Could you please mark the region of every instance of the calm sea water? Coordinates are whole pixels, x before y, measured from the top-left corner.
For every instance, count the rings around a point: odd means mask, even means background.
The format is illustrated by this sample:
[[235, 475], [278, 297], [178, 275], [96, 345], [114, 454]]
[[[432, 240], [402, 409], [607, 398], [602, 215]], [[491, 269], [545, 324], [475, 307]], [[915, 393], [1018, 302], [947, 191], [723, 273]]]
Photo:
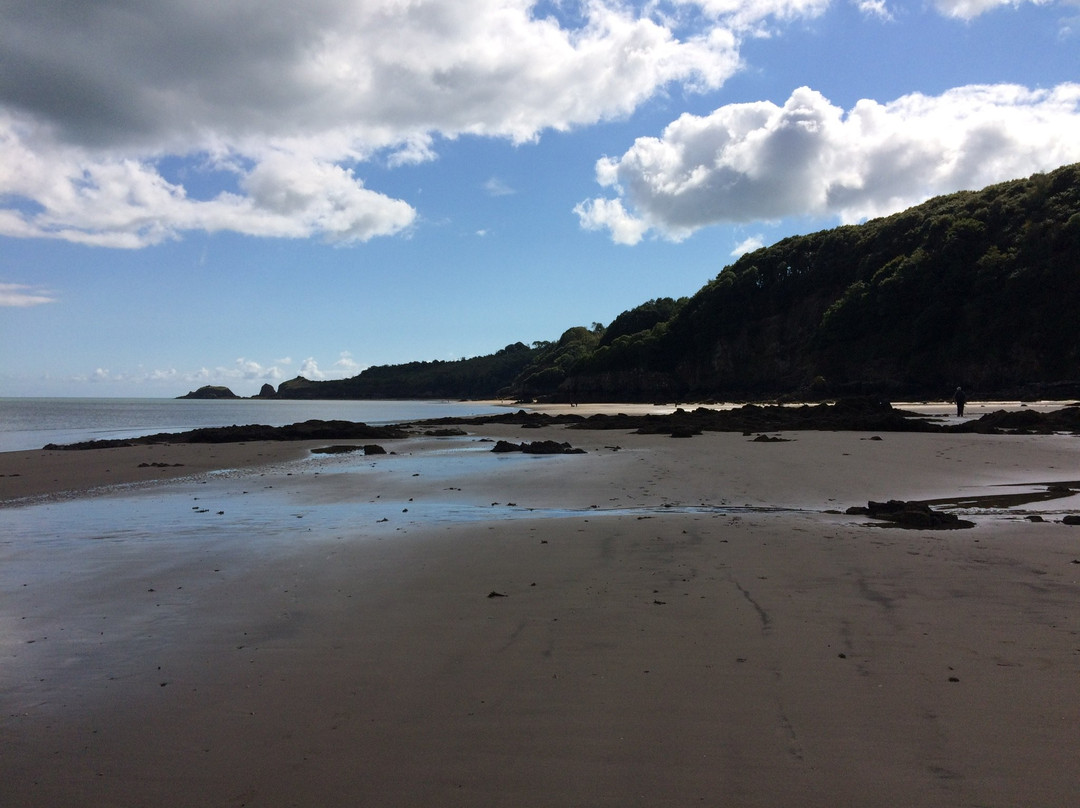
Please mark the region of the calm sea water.
[[253, 424], [280, 426], [312, 419], [359, 421], [375, 425], [438, 417], [475, 415], [503, 411], [501, 407], [481, 403], [438, 401], [303, 401], [86, 398], [0, 398], [0, 451], [39, 449], [49, 443], [63, 444], [92, 440], [134, 437], [161, 432], [179, 432], [195, 428]]

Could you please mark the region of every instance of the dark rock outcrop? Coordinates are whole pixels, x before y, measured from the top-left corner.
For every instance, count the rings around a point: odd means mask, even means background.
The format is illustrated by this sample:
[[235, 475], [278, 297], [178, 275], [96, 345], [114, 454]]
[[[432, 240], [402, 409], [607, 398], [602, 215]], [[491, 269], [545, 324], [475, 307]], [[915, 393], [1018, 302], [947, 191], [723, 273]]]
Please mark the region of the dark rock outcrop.
[[944, 425], [934, 418], [895, 408], [886, 400], [875, 397], [854, 397], [826, 403], [791, 406], [748, 404], [727, 411], [700, 407], [692, 411], [680, 409], [668, 415], [595, 414], [587, 417], [575, 414], [550, 415], [522, 410], [491, 415], [459, 418], [452, 417], [420, 421], [425, 426], [512, 424], [528, 428], [562, 425], [572, 429], [619, 430], [644, 434], [695, 435], [703, 431], [761, 433], [810, 430], [884, 432], [1014, 433], [1047, 434], [1058, 432], [1080, 433], [1080, 406], [1070, 405], [1050, 412], [1022, 411], [997, 411], [963, 423]]
[[679, 409], [669, 415], [594, 415], [577, 424], [572, 428], [587, 429], [618, 429], [633, 430], [643, 434], [682, 434], [706, 431], [734, 431], [760, 433], [800, 430], [893, 431], [937, 431], [941, 428], [915, 414], [895, 409], [886, 401], [873, 398], [841, 399], [834, 404], [790, 406], [748, 404], [731, 410], [700, 408], [690, 411]]
[[311, 420], [280, 427], [258, 425], [202, 428], [179, 433], [161, 433], [135, 438], [83, 442], [63, 445], [49, 444], [42, 448], [49, 450], [73, 450], [120, 447], [137, 445], [199, 443], [226, 443], [256, 441], [340, 440], [359, 439], [393, 439], [409, 437], [409, 433], [397, 426], [370, 426], [361, 422]]
[[759, 433], [806, 430], [909, 432], [943, 432], [943, 426], [917, 414], [893, 408], [888, 401], [873, 397], [839, 400], [834, 404], [790, 406], [748, 404], [734, 409], [723, 410], [700, 407], [692, 411], [679, 409], [668, 415], [595, 414], [587, 417], [575, 414], [550, 415], [522, 410], [498, 414], [461, 418], [445, 418], [422, 421], [423, 425], [449, 426], [454, 424], [479, 425], [490, 423], [519, 425], [525, 427], [563, 425], [573, 429], [636, 431], [641, 434], [695, 435], [705, 431]]
[[240, 398], [227, 387], [223, 386], [206, 385], [177, 398], [180, 399], [236, 399]]
[[1013, 411], [1000, 410], [988, 413], [977, 419], [949, 426], [947, 432], [994, 434], [1008, 432], [1019, 434], [1048, 434], [1056, 432], [1065, 432], [1080, 433], [1080, 407], [1068, 406], [1047, 413], [1028, 409]]
[[381, 446], [377, 444], [367, 444], [363, 445], [349, 444], [336, 444], [328, 446], [317, 448], [311, 450], [313, 454], [346, 454], [359, 452], [368, 455], [372, 455], [387, 454], [386, 450]]
[[524, 442], [520, 444], [499, 440], [491, 451], [498, 453], [521, 452], [529, 454], [584, 454], [585, 450], [573, 447], [568, 443], [562, 443], [550, 440], [531, 442]]
[[887, 502], [870, 501], [866, 507], [859, 506], [848, 508], [846, 513], [850, 515], [865, 515], [875, 519], [885, 520], [898, 527], [913, 529], [929, 529], [934, 530], [971, 528], [975, 526], [973, 522], [962, 520], [954, 514], [934, 510], [927, 504], [915, 501], [891, 500]]

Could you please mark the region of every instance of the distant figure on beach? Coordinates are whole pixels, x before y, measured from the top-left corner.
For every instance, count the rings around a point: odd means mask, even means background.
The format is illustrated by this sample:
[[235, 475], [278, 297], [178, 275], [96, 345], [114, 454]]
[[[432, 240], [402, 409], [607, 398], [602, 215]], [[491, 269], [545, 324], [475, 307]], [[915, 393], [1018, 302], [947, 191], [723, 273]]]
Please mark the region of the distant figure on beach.
[[964, 409], [966, 402], [966, 397], [961, 387], [957, 387], [954, 396], [954, 401], [956, 405], [958, 418], [964, 416]]

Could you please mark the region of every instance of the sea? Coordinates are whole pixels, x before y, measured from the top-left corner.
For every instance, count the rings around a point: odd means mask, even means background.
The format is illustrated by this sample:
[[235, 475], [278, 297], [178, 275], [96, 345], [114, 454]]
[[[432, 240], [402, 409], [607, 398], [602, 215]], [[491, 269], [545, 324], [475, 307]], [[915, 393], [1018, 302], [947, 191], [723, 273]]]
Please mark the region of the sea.
[[143, 398], [0, 398], [0, 452], [40, 449], [49, 443], [66, 444], [94, 440], [131, 438], [150, 434], [181, 432], [196, 428], [254, 424], [281, 426], [313, 419], [354, 421], [377, 425], [443, 417], [459, 417], [503, 412], [507, 408], [497, 403], [429, 400], [305, 401], [242, 399], [214, 400]]

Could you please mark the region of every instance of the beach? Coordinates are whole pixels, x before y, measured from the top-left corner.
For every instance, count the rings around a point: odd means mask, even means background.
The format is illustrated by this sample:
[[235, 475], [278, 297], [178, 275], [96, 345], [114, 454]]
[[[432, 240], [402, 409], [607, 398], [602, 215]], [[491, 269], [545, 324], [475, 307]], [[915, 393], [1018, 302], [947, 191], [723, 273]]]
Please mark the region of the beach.
[[[871, 500], [967, 498], [1030, 491], [1080, 479], [1080, 442], [1073, 436], [788, 432], [767, 443], [736, 432], [689, 437], [487, 424], [458, 437], [380, 440], [388, 455], [310, 455], [317, 443], [259, 443], [0, 453], [0, 783], [0, 804], [27, 806], [281, 806], [304, 805], [455, 806], [1068, 806], [1080, 801], [1075, 765], [1080, 748], [1080, 528], [1060, 522], [1080, 510], [1078, 494], [1005, 508], [982, 503], [962, 510], [972, 530], [905, 530], [844, 511]], [[585, 455], [493, 455], [491, 441], [566, 440]]]

